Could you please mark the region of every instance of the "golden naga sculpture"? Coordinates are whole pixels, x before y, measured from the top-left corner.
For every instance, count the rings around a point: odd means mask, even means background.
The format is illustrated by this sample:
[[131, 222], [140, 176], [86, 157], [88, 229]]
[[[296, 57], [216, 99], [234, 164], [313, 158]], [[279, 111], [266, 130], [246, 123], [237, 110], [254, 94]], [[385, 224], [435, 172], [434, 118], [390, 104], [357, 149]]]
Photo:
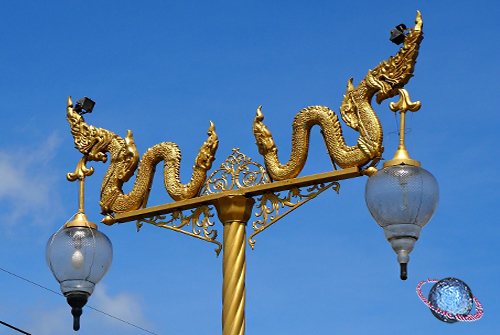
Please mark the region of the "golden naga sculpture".
[[[107, 161], [107, 152], [111, 157], [110, 165], [105, 175], [101, 188], [101, 199], [100, 203], [103, 214], [120, 213], [138, 209], [146, 205], [154, 175], [156, 165], [161, 161], [164, 161], [164, 184], [169, 195], [176, 201], [192, 198], [198, 195], [206, 179], [206, 174], [211, 168], [218, 145], [218, 138], [212, 121], [207, 133], [209, 137], [201, 147], [195, 161], [191, 181], [187, 184], [181, 184], [179, 176], [181, 157], [180, 148], [173, 142], [164, 142], [156, 145], [146, 151], [139, 163], [139, 155], [134, 142], [132, 133], [129, 129], [125, 139], [107, 130], [89, 125], [85, 122], [83, 116], [74, 110], [72, 101], [69, 96], [67, 107], [67, 120], [69, 121], [76, 148], [85, 155], [88, 161]], [[133, 189], [127, 194], [123, 193], [122, 187], [134, 174], [137, 169], [137, 174]]]
[[403, 46], [397, 54], [368, 72], [367, 76], [354, 88], [351, 77], [347, 84], [347, 89], [340, 108], [340, 114], [347, 125], [360, 133], [357, 144], [353, 146], [347, 146], [344, 138], [339, 120], [336, 114], [327, 107], [319, 106], [313, 106], [305, 108], [298, 113], [293, 121], [292, 152], [289, 161], [284, 165], [279, 162], [276, 146], [271, 133], [263, 123], [264, 117], [259, 106], [253, 125], [253, 131], [259, 151], [264, 157], [267, 172], [273, 180], [283, 180], [296, 177], [302, 170], [306, 162], [308, 151], [310, 130], [315, 124], [320, 126], [331, 160], [342, 168], [355, 167], [363, 167], [370, 163], [369, 167], [373, 166], [381, 159], [383, 135], [381, 124], [371, 105], [372, 98], [376, 94], [377, 104], [398, 94], [398, 90], [404, 87], [412, 77], [420, 44], [423, 39], [421, 13], [417, 11], [416, 24], [406, 36]]

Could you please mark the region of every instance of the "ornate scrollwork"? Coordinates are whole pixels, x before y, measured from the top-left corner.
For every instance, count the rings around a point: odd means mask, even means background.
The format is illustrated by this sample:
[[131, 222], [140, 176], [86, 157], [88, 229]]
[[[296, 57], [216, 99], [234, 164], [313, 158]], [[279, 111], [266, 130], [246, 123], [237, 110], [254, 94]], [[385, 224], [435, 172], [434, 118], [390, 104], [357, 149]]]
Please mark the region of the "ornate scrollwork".
[[208, 178], [202, 190], [201, 195], [208, 195], [237, 188], [237, 189], [268, 183], [270, 180], [263, 166], [250, 160], [252, 159], [239, 152], [237, 147], [228, 158], [221, 164], [220, 168], [214, 171]]
[[68, 173], [67, 176], [67, 180], [72, 182], [78, 180], [83, 180], [85, 177], [90, 176], [94, 173], [94, 168], [92, 167], [88, 168], [87, 169], [86, 164], [88, 160], [88, 156], [84, 155], [79, 161], [76, 168], [74, 173]]
[[[191, 211], [191, 215], [185, 216], [182, 211], [176, 210], [170, 214], [172, 219], [168, 220], [166, 215], [157, 215], [151, 218], [142, 219], [137, 221], [137, 230], [139, 231], [145, 222], [156, 226], [173, 230], [216, 244], [218, 247], [214, 249], [218, 257], [222, 249], [222, 244], [216, 240], [217, 236], [217, 230], [209, 229], [215, 224], [208, 219], [214, 216], [211, 212], [212, 208], [206, 205], [202, 205]], [[181, 229], [190, 225], [192, 226], [191, 232]], [[175, 224], [176, 220], [181, 222], [179, 224]], [[200, 220], [202, 214], [204, 218]]]
[[[333, 182], [326, 185], [324, 184], [317, 184], [306, 189], [306, 193], [303, 194], [301, 188], [295, 187], [289, 190], [286, 196], [281, 197], [279, 193], [267, 192], [257, 199], [258, 205], [255, 206], [261, 210], [255, 215], [258, 217], [262, 216], [262, 219], [253, 222], [253, 228], [255, 232], [251, 234], [248, 241], [253, 250], [256, 242], [252, 238], [292, 211], [308, 201], [314, 198], [331, 187], [338, 193], [339, 193], [340, 184], [337, 182]], [[282, 214], [280, 214], [280, 209], [285, 207], [285, 206], [290, 208]], [[268, 202], [271, 204], [268, 206]]]
[[409, 95], [408, 91], [405, 89], [398, 89], [399, 96], [399, 100], [396, 102], [392, 102], [389, 104], [389, 108], [394, 112], [395, 112], [399, 111], [403, 113], [407, 111], [415, 112], [419, 110], [421, 106], [421, 102], [420, 101], [412, 102]]

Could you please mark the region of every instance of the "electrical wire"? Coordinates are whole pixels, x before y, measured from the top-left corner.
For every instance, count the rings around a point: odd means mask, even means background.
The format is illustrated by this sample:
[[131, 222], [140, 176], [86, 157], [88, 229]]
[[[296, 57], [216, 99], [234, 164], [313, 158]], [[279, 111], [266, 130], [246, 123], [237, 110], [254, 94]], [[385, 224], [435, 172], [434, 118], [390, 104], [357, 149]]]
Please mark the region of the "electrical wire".
[[[397, 134], [397, 135], [399, 139], [400, 133], [400, 129], [398, 116], [396, 111], [394, 114], [395, 130], [392, 131], [387, 134], [383, 141], [384, 145], [386, 145], [389, 140], [391, 136], [391, 134]], [[405, 127], [405, 135], [408, 134], [412, 132], [413, 116], [414, 112], [411, 112], [410, 125], [409, 127]]]
[[[84, 307], [87, 307], [95, 311], [103, 314], [107, 316], [115, 319], [122, 322], [139, 329], [145, 332], [155, 335], [157, 335], [157, 334], [136, 325], [124, 320], [97, 309], [91, 306], [88, 305]], [[11, 272], [4, 269], [0, 267], [0, 270], [13, 276], [32, 284], [48, 291], [56, 294], [60, 296], [64, 296], [60, 293], [55, 291], [41, 285]], [[12, 326], [0, 321], [0, 323], [12, 328], [22, 333], [29, 335], [32, 335]]]
[[11, 325], [6, 323], [2, 321], [0, 321], [0, 324], [2, 324], [19, 332], [27, 335], [31, 335], [31, 334], [24, 331]]
[[134, 327], [151, 334], [157, 335], [157, 334], [145, 329], [140, 327], [136, 325], [126, 321], [114, 316], [102, 311], [90, 306], [86, 306], [89, 308], [93, 310], [101, 313], [105, 315], [110, 317], [127, 324]]

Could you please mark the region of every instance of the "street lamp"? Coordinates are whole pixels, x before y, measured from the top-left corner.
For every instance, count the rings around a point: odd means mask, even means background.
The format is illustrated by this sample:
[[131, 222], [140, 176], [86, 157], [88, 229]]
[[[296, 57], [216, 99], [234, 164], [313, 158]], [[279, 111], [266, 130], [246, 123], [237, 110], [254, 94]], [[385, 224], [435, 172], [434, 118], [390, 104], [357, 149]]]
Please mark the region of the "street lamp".
[[49, 238], [46, 249], [46, 261], [55, 278], [60, 284], [60, 288], [68, 303], [72, 307], [73, 323], [73, 328], [76, 332], [80, 327], [79, 319], [82, 313], [82, 309], [93, 292], [96, 284], [105, 276], [111, 265], [113, 255], [111, 242], [106, 235], [98, 231], [96, 225], [88, 220], [84, 210], [84, 177], [92, 174], [94, 170], [85, 168], [85, 158], [79, 162], [76, 173], [69, 173], [67, 177], [69, 181], [80, 180], [79, 211], [63, 227]]
[[[370, 70], [365, 78], [355, 87], [350, 78], [340, 109], [340, 115], [345, 123], [359, 133], [358, 142], [351, 147], [346, 144], [338, 117], [331, 109], [321, 106], [311, 106], [300, 111], [293, 120], [292, 151], [289, 161], [283, 165], [278, 159], [277, 148], [270, 131], [264, 123], [262, 108], [258, 107], [253, 124], [253, 131], [259, 152], [263, 157], [265, 166], [255, 162], [235, 149], [220, 167], [209, 174], [218, 146], [218, 139], [214, 124], [210, 122], [207, 139], [200, 148], [193, 167], [190, 183], [182, 184], [179, 177], [181, 155], [179, 147], [171, 142], [164, 142], [149, 148], [140, 159], [131, 130], [124, 139], [111, 131], [86, 124], [78, 105], [74, 107], [70, 96], [67, 103], [67, 116], [76, 147], [83, 155], [76, 172], [67, 177], [71, 180], [81, 179], [80, 197], [83, 214], [83, 179], [94, 171], [85, 167], [87, 161], [107, 161], [110, 154], [110, 165], [102, 183], [100, 206], [105, 217], [101, 222], [107, 225], [136, 221], [138, 231], [145, 223], [183, 233], [216, 244], [216, 254], [223, 252], [222, 335], [243, 335], [245, 330], [245, 309], [246, 243], [255, 248], [255, 236], [297, 208], [328, 189], [339, 191], [339, 181], [366, 175], [370, 176], [366, 189], [366, 201], [371, 213], [384, 230], [395, 251], [404, 271], [401, 277], [405, 280], [408, 255], [419, 236], [421, 227], [428, 222], [437, 204], [437, 183], [417, 162], [410, 159], [404, 145], [404, 115], [407, 110], [416, 111], [421, 103], [412, 103], [404, 87], [412, 76], [420, 44], [423, 38], [421, 13], [417, 11], [416, 24], [405, 36], [403, 46], [397, 54]], [[402, 116], [400, 146], [394, 159], [384, 163], [384, 168], [379, 172], [376, 167], [382, 158], [383, 129], [370, 103], [375, 95], [378, 103], [399, 94], [399, 102], [390, 106], [393, 111], [400, 111]], [[307, 159], [311, 127], [316, 125], [320, 127], [334, 171], [299, 177]], [[151, 207], [147, 206], [156, 166], [160, 161], [164, 161], [164, 185], [174, 202]], [[77, 245], [73, 243], [67, 256], [66, 268], [83, 266]], [[223, 227], [222, 243], [217, 240], [218, 233], [211, 221], [214, 208]], [[247, 239], [246, 226], [252, 215], [255, 204], [257, 219], [252, 225], [254, 231]], [[122, 187], [135, 173], [136, 179], [131, 191], [125, 195]]]
[[383, 228], [386, 239], [390, 242], [393, 249], [397, 254], [397, 259], [400, 264], [400, 276], [402, 280], [407, 280], [407, 264], [409, 260], [409, 255], [414, 248], [415, 242], [419, 239], [422, 227], [426, 225], [432, 217], [438, 205], [439, 193], [437, 181], [431, 173], [421, 167], [420, 162], [411, 159], [404, 143], [405, 127], [405, 113], [409, 110], [414, 112], [420, 109], [420, 103], [411, 103], [408, 93], [405, 89], [400, 89], [400, 100], [396, 103], [391, 103], [390, 108], [395, 112], [400, 111], [401, 116], [400, 127], [400, 143], [393, 159], [384, 162], [383, 169], [371, 175], [367, 182], [365, 190], [365, 198], [367, 206], [374, 220]]

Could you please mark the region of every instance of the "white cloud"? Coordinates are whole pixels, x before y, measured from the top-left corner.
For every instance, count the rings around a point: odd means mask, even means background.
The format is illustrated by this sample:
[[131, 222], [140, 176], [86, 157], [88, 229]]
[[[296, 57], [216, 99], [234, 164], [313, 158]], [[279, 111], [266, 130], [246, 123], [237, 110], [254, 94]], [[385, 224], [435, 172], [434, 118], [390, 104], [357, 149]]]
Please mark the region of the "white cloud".
[[[31, 320], [34, 322], [26, 328], [33, 332], [33, 334], [42, 335], [47, 335], [68, 334], [72, 329], [72, 321], [71, 308], [67, 305], [62, 305], [54, 310], [39, 309], [31, 313]], [[62, 302], [65, 303], [65, 299], [61, 297]]]
[[[101, 284], [96, 285], [96, 289], [90, 298], [88, 304], [94, 308], [142, 328], [147, 329], [151, 327], [152, 323], [145, 318], [142, 311], [142, 299], [138, 296], [128, 293], [123, 293], [113, 296], [108, 295], [106, 291], [107, 289], [105, 284], [99, 283]], [[126, 330], [137, 334], [141, 333], [148, 334], [139, 329], [116, 319], [95, 311], [92, 311], [92, 316], [93, 321], [102, 324], [104, 323], [113, 328], [119, 328], [125, 331]], [[90, 316], [90, 310], [87, 308], [85, 312]]]
[[56, 195], [55, 186], [57, 183], [57, 177], [52, 173], [51, 165], [61, 141], [57, 135], [53, 134], [37, 146], [29, 149], [24, 147], [18, 148], [14, 151], [0, 151], [0, 218], [2, 223], [8, 226], [12, 226], [19, 222], [24, 216], [29, 215], [30, 223], [40, 223], [54, 216], [54, 211], [57, 211], [59, 199]]
[[[107, 294], [106, 285], [101, 283], [96, 286], [96, 289], [83, 309], [83, 313], [80, 319], [80, 330], [77, 335], [104, 334], [112, 334], [128, 335], [151, 334], [131, 325], [132, 324], [154, 333], [153, 323], [145, 318], [142, 305], [142, 299], [138, 296], [127, 293], [120, 293], [114, 296]], [[35, 335], [65, 335], [74, 333], [72, 328], [73, 322], [73, 317], [71, 314], [71, 308], [67, 303], [65, 297], [61, 296], [58, 298], [51, 298], [50, 302], [46, 301], [38, 301], [30, 306], [28, 315], [29, 321], [24, 323], [17, 321], [16, 325], [22, 329]], [[130, 323], [128, 324], [109, 316], [110, 315]], [[90, 305], [96, 310], [89, 308]], [[55, 301], [57, 308], [53, 305]], [[107, 314], [96, 311], [97, 310], [101, 311]], [[2, 330], [0, 327], [0, 335]]]

